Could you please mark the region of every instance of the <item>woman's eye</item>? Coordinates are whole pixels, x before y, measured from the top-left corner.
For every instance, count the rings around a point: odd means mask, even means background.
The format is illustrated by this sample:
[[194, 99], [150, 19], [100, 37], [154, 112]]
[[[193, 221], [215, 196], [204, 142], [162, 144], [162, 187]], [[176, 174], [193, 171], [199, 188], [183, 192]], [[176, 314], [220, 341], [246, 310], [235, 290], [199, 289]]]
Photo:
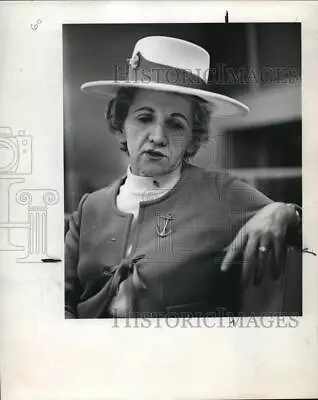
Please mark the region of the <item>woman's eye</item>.
[[171, 129], [178, 130], [184, 130], [184, 125], [180, 122], [176, 120], [170, 120], [172, 121], [168, 121], [168, 125]]
[[137, 118], [138, 121], [142, 123], [147, 123], [152, 121], [152, 116], [150, 115], [138, 115]]

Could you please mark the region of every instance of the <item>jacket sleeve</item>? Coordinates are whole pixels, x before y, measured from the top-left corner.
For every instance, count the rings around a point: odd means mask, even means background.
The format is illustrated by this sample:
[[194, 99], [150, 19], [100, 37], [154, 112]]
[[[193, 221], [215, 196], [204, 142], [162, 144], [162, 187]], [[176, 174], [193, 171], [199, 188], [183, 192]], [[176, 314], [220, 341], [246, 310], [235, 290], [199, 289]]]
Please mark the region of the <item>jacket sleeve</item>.
[[250, 220], [256, 213], [269, 204], [272, 203], [272, 200], [255, 188], [236, 177], [229, 176], [225, 185], [225, 196], [227, 197], [229, 209], [230, 219], [236, 232]]
[[299, 205], [295, 204], [293, 204], [294, 208], [295, 208], [296, 218], [297, 222], [287, 230], [287, 233], [286, 240], [288, 244], [298, 249], [298, 250], [302, 250], [303, 246], [302, 241], [302, 209]]
[[70, 217], [69, 222], [69, 228], [65, 238], [65, 318], [78, 318], [77, 309], [77, 304], [81, 294], [82, 290], [78, 277], [77, 270], [79, 258], [79, 250], [80, 232], [82, 212], [83, 206], [89, 194], [85, 194], [80, 201], [78, 208]]
[[[230, 208], [230, 212], [236, 223], [236, 227], [242, 226], [260, 210], [267, 205], [274, 202], [261, 192], [238, 178], [232, 177], [227, 184], [227, 195], [229, 199]], [[301, 223], [297, 226], [292, 226], [287, 230], [286, 239], [286, 244], [292, 246], [301, 247], [302, 239], [302, 234]], [[295, 204], [295, 208], [301, 212], [301, 208]]]

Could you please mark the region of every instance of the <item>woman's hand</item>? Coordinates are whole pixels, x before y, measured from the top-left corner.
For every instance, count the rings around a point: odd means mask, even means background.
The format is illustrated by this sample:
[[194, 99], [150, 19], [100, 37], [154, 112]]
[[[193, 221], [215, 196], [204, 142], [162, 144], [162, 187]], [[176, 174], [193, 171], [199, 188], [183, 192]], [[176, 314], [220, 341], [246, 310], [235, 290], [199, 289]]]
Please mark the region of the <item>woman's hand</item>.
[[243, 226], [231, 244], [227, 247], [227, 252], [221, 266], [221, 271], [227, 271], [233, 266], [233, 262], [239, 254], [243, 254], [242, 284], [247, 287], [251, 280], [258, 286], [261, 282], [266, 268], [270, 267], [274, 279], [278, 279], [285, 261], [286, 251], [285, 239], [287, 230], [297, 226], [299, 223], [299, 217], [295, 211], [294, 205], [275, 202], [268, 205], [263, 208]]

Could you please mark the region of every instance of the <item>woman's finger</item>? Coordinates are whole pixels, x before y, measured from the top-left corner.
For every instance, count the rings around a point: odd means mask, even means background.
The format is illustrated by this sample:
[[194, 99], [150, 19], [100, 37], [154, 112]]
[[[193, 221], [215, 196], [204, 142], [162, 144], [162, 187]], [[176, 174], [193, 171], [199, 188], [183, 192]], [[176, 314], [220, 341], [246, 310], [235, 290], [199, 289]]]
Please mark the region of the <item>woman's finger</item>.
[[244, 234], [242, 230], [241, 230], [229, 246], [226, 254], [222, 262], [221, 267], [221, 271], [225, 272], [229, 270], [231, 267], [233, 262], [242, 250], [247, 240], [247, 234]]
[[283, 259], [283, 248], [284, 242], [282, 238], [280, 237], [275, 237], [273, 240], [273, 246], [274, 254], [271, 271], [272, 272], [272, 276], [274, 280], [278, 279], [280, 275]]
[[285, 240], [281, 237], [276, 237], [273, 243], [274, 251], [274, 259], [272, 263], [272, 276], [274, 280], [277, 280], [280, 276], [283, 269], [283, 266], [285, 262], [286, 253], [286, 249], [284, 241]]
[[258, 259], [257, 265], [255, 269], [254, 281], [253, 282], [255, 286], [260, 286], [264, 277], [266, 270], [268, 267], [270, 262], [271, 256], [272, 251], [269, 243], [269, 239], [266, 237], [262, 237], [259, 244], [257, 257]]
[[254, 282], [257, 286], [261, 285], [263, 279], [267, 268], [268, 268], [270, 262], [272, 246], [272, 237], [271, 233], [268, 231], [264, 233], [263, 233], [260, 239], [257, 256], [258, 257], [257, 268]]
[[244, 251], [243, 266], [241, 281], [244, 287], [248, 287], [251, 279], [251, 276], [253, 276], [255, 271], [256, 257], [259, 245], [259, 238], [255, 236], [250, 236], [248, 240]]

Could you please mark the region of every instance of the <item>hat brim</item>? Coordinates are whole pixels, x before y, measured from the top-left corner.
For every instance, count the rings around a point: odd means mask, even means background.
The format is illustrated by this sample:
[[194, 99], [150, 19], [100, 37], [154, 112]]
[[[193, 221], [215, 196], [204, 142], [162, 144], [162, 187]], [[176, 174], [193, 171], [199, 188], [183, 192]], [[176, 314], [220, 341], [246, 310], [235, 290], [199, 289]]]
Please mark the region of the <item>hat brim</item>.
[[158, 91], [173, 92], [188, 95], [196, 96], [206, 101], [208, 106], [210, 105], [213, 117], [222, 117], [238, 115], [244, 115], [249, 112], [249, 107], [242, 103], [230, 97], [213, 92], [203, 90], [168, 84], [149, 82], [140, 82], [118, 81], [104, 80], [106, 81], [97, 81], [87, 82], [82, 85], [81, 89], [83, 92], [105, 98], [114, 97], [119, 89], [122, 87], [133, 88], [138, 88]]

